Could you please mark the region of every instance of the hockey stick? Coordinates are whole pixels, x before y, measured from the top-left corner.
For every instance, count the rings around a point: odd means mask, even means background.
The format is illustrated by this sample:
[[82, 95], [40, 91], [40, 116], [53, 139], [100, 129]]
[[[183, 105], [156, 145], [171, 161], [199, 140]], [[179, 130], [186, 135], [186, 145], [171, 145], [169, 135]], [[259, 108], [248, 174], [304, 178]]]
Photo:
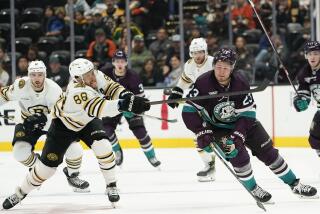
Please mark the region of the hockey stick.
[[176, 123], [177, 121], [177, 119], [167, 119], [163, 118], [150, 115], [142, 114], [135, 114], [133, 115], [145, 117], [153, 119], [156, 119], [161, 121], [165, 121], [171, 123]]
[[284, 65], [279, 54], [276, 49], [271, 39], [266, 30], [265, 26], [262, 21], [257, 11], [256, 11], [254, 3], [253, 4], [252, 0], [247, 0], [251, 6], [262, 28], [270, 44], [278, 59], [280, 63], [280, 67], [282, 67], [284, 71], [289, 82], [293, 88], [296, 94], [299, 95], [299, 94], [292, 81], [289, 75], [289, 73], [287, 69]]
[[151, 106], [152, 105], [155, 105], [165, 103], [173, 103], [191, 101], [197, 100], [210, 99], [219, 97], [230, 96], [234, 96], [252, 93], [259, 92], [263, 91], [269, 84], [270, 80], [266, 79], [259, 85], [259, 86], [253, 89], [241, 91], [237, 91], [225, 92], [209, 95], [200, 96], [196, 97], [188, 97], [184, 98], [167, 100], [153, 101], [149, 102]]
[[256, 202], [257, 206], [266, 212], [266, 209], [262, 203], [256, 199], [254, 195], [248, 190], [238, 177], [235, 173], [226, 162], [225, 160], [220, 153], [219, 150], [222, 150], [217, 146], [219, 145], [216, 145], [213, 141], [213, 147], [214, 145], [213, 151], [216, 155], [231, 173], [246, 190], [252, 197]]

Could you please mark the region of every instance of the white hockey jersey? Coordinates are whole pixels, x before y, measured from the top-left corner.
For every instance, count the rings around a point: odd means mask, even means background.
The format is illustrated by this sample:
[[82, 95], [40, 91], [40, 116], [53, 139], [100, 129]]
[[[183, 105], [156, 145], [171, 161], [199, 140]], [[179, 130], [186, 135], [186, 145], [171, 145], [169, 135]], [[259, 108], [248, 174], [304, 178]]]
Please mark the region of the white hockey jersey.
[[192, 58], [187, 61], [184, 66], [184, 70], [178, 82], [177, 86], [185, 90], [185, 89], [189, 88], [192, 83], [194, 83], [199, 76], [208, 71], [213, 70], [213, 57], [211, 56], [207, 56], [203, 63], [201, 64], [200, 65], [195, 63], [195, 62]]
[[5, 102], [17, 100], [21, 109], [21, 114], [22, 120], [29, 116], [35, 113], [43, 113], [47, 115], [51, 112], [51, 110], [61, 94], [62, 94], [62, 90], [58, 84], [51, 80], [46, 78], [44, 84], [44, 89], [40, 92], [36, 92], [32, 87], [31, 81], [29, 77], [22, 77], [24, 78], [17, 79], [12, 85], [1, 88], [0, 93], [0, 105], [4, 104]]
[[109, 117], [113, 117], [119, 114], [118, 107], [118, 100], [120, 93], [126, 89], [119, 84], [115, 82], [110, 78], [102, 73], [101, 71], [97, 71], [96, 75], [98, 90], [93, 89], [89, 86], [80, 83], [74, 82], [70, 82], [65, 93], [59, 99], [54, 107], [53, 113], [53, 117], [59, 118], [68, 129], [75, 131], [79, 131], [87, 125], [91, 121], [95, 118]]

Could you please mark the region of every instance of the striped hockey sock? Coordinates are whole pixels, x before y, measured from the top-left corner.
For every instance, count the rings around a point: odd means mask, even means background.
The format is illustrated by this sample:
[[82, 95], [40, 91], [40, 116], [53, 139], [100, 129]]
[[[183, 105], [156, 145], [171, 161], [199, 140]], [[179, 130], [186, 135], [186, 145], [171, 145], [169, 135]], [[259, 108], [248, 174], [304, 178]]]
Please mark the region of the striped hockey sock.
[[285, 183], [290, 185], [296, 181], [296, 177], [295, 175], [284, 160], [279, 154], [277, 158], [270, 166], [269, 164], [269, 167], [273, 172], [275, 174]]
[[249, 163], [242, 167], [234, 167], [234, 169], [235, 173], [248, 190], [251, 191], [257, 186], [256, 181], [253, 175], [253, 174], [250, 162]]

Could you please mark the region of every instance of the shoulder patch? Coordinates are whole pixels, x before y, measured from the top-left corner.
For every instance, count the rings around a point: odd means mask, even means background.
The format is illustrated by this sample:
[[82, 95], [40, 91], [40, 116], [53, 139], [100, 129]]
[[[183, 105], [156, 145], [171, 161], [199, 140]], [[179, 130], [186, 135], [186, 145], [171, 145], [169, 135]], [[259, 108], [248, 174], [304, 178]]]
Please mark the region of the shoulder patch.
[[25, 81], [26, 80], [22, 79], [20, 80], [19, 81], [18, 86], [21, 90], [25, 85]]

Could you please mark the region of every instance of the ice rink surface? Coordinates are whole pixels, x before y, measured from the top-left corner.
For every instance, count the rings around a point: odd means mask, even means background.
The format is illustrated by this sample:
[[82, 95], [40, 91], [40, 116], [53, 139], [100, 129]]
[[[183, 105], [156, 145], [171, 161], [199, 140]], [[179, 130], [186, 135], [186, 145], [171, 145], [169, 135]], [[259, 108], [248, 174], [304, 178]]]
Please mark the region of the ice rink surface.
[[[32, 192], [19, 205], [8, 211], [0, 211], [0, 213], [29, 214], [58, 214], [62, 213], [69, 214], [116, 214], [156, 214], [160, 213], [167, 214], [183, 214], [204, 213], [209, 214], [226, 213], [265, 213], [256, 206], [255, 202], [217, 158], [217, 166], [216, 181], [208, 183], [197, 183], [196, 172], [203, 167], [202, 163], [195, 149], [189, 149], [156, 149], [158, 159], [162, 161], [161, 171], [157, 170], [150, 165], [140, 149], [124, 149], [124, 161], [122, 169], [118, 169], [118, 184], [121, 199], [116, 209], [112, 208], [107, 198], [104, 194], [105, 188], [104, 180], [99, 170], [97, 162], [91, 151], [85, 151], [81, 173], [81, 178], [87, 179], [90, 183], [91, 193], [73, 193], [67, 182], [60, 166], [54, 176], [43, 184], [40, 189]], [[269, 169], [253, 157], [252, 162], [254, 173], [258, 184], [273, 195], [274, 205], [266, 205], [267, 213], [306, 214], [320, 212], [320, 199], [300, 199], [293, 194], [287, 185], [283, 184]], [[295, 173], [305, 183], [313, 185], [320, 190], [320, 160], [312, 149], [302, 149], [280, 149], [281, 153]], [[1, 203], [8, 195], [12, 194], [15, 188], [24, 178], [27, 170], [14, 160], [12, 154], [3, 152], [0, 156], [0, 195]]]

